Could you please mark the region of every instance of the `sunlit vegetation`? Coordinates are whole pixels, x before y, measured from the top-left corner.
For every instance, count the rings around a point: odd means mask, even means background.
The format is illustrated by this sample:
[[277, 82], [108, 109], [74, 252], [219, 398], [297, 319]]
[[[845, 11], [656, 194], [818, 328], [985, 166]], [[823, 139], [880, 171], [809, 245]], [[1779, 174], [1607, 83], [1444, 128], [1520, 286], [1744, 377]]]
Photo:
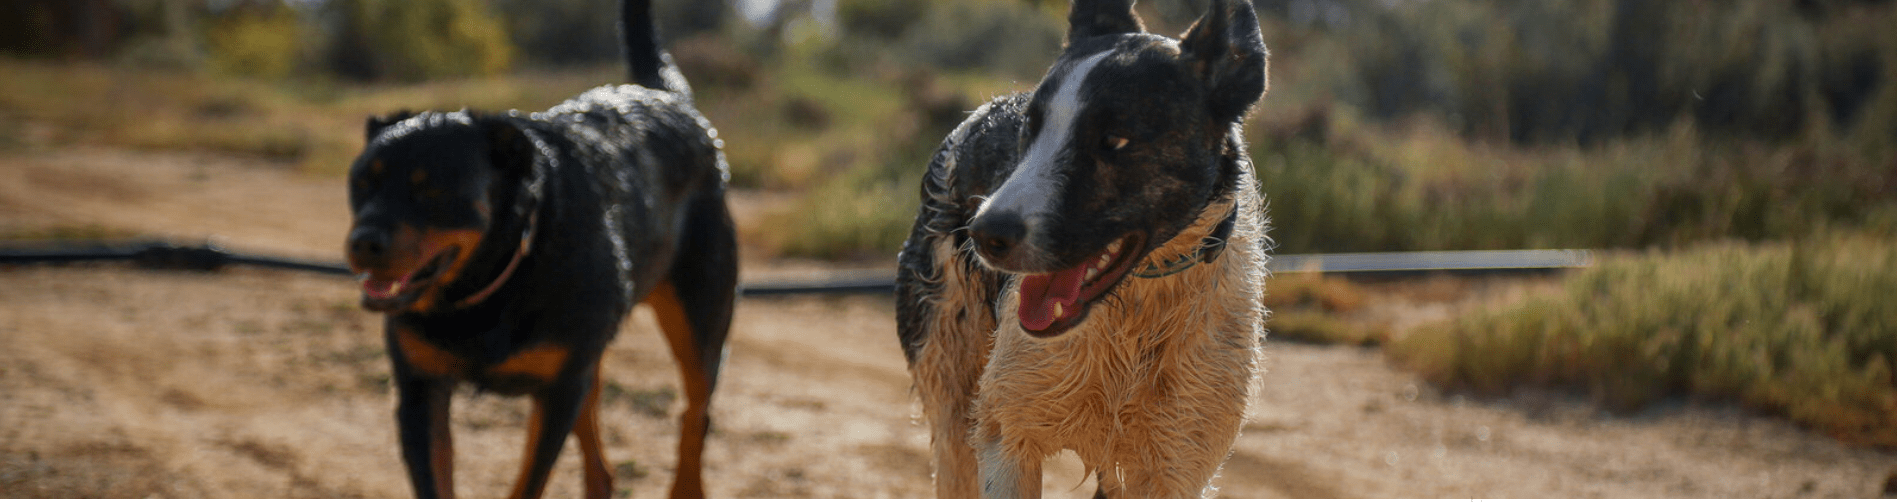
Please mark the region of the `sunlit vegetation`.
[[1766, 244], [1720, 243], [1700, 245], [1675, 253], [1640, 253], [1608, 259], [1595, 268], [1567, 278], [1563, 292], [1425, 327], [1391, 343], [1387, 350], [1391, 359], [1440, 385], [1491, 396], [1526, 387], [1568, 388], [1589, 396], [1608, 409], [1631, 411], [1672, 396], [1735, 401], [1755, 409], [1778, 414], [1854, 443], [1897, 447], [1897, 384], [1890, 365], [1897, 359], [1897, 310], [1889, 308], [1893, 290], [1897, 292], [1897, 240], [1890, 235], [1835, 234], [1787, 243]]
[[[1269, 285], [1273, 339], [1388, 347], [1394, 359], [1447, 387], [1499, 394], [1522, 386], [1574, 387], [1614, 409], [1634, 409], [1674, 395], [1734, 400], [1861, 443], [1897, 446], [1897, 406], [1890, 366], [1897, 355], [1897, 320], [1888, 304], [1897, 282], [1897, 41], [1897, 2], [1852, 0], [1684, 2], [1637, 0], [1519, 1], [1255, 0], [1271, 55], [1271, 88], [1245, 129], [1280, 253], [1521, 248], [1596, 248], [1628, 254], [1570, 278], [1565, 293], [1403, 334], [1346, 321], [1366, 301], [1355, 285], [1319, 275], [1279, 274]], [[1, 7], [0, 45], [0, 151], [84, 144], [228, 152], [288, 163], [313, 176], [340, 176], [361, 145], [363, 118], [404, 109], [541, 110], [590, 87], [624, 80], [615, 33], [617, 0], [405, 0], [98, 2], [24, 0]], [[1060, 49], [1066, 2], [1057, 0], [837, 0], [831, 13], [800, 1], [765, 19], [746, 20], [726, 1], [658, 0], [657, 9], [667, 44], [697, 92], [697, 105], [721, 131], [736, 188], [795, 195], [746, 241], [769, 255], [888, 261], [913, 224], [920, 176], [932, 150], [969, 110], [1000, 94], [1029, 91]], [[98, 19], [125, 19], [119, 38], [92, 41], [30, 21], [102, 6]], [[1176, 35], [1199, 14], [1203, 1], [1147, 0], [1140, 11], [1153, 31]], [[96, 228], [45, 231], [51, 238], [98, 235]]]

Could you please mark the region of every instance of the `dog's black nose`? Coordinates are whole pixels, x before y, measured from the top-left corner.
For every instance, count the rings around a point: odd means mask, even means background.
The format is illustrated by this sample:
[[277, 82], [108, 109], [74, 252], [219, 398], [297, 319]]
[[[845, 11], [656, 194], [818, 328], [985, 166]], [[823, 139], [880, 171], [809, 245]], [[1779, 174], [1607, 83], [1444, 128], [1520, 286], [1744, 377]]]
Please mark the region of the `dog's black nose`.
[[383, 259], [389, 248], [389, 240], [388, 233], [371, 227], [358, 227], [350, 233], [347, 245], [350, 261], [360, 263], [369, 263], [378, 262]]
[[1023, 219], [1018, 213], [989, 213], [976, 218], [969, 226], [969, 235], [974, 241], [978, 251], [991, 260], [1004, 260], [1007, 256], [1026, 236], [1027, 228]]

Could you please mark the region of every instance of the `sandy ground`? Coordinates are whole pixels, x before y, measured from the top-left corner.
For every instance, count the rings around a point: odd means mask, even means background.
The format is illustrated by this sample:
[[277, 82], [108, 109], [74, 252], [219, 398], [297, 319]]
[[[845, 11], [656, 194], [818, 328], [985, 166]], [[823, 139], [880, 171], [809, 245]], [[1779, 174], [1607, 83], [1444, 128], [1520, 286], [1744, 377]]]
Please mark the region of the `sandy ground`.
[[[0, 495], [12, 497], [401, 497], [409, 494], [395, 446], [387, 366], [376, 318], [356, 308], [355, 287], [344, 278], [240, 268], [213, 274], [98, 266], [0, 268]], [[1376, 350], [1273, 343], [1249, 423], [1220, 481], [1222, 497], [1866, 497], [1878, 495], [1897, 455], [1841, 445], [1778, 420], [1719, 405], [1672, 403], [1631, 416], [1610, 416], [1568, 396], [1527, 394], [1491, 401], [1446, 395], [1387, 365]], [[926, 431], [918, 423], [887, 297], [747, 299], [739, 305], [726, 376], [714, 405], [705, 483], [714, 497], [922, 497], [930, 495]], [[0, 236], [84, 226], [189, 241], [209, 236], [233, 249], [335, 261], [348, 218], [341, 179], [300, 176], [280, 165], [221, 156], [80, 148], [0, 153]], [[678, 407], [674, 368], [648, 313], [640, 309], [606, 358], [605, 440], [623, 497], [662, 497], [671, 479]], [[505, 495], [520, 457], [527, 406], [522, 400], [463, 392], [454, 402], [459, 494]], [[1456, 294], [1377, 293], [1369, 313], [1399, 328], [1538, 287], [1501, 281], [1450, 289]], [[1046, 484], [1049, 496], [1090, 496], [1092, 487], [1071, 457], [1051, 459]], [[808, 274], [822, 264], [754, 261], [746, 264], [749, 281]], [[580, 493], [577, 454], [569, 447], [547, 495], [569, 498]], [[747, 225], [771, 197], [739, 195], [734, 203]]]

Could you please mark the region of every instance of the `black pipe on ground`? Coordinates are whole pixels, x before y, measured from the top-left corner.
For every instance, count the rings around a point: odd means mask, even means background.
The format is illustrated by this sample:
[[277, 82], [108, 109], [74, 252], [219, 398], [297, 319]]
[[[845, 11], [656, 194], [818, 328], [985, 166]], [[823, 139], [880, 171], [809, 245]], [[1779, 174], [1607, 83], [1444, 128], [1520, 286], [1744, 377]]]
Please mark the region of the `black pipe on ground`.
[[[1438, 273], [1474, 275], [1542, 274], [1592, 266], [1592, 252], [1585, 250], [1508, 250], [1504, 251], [1457, 251], [1281, 255], [1272, 257], [1270, 267], [1274, 274], [1319, 273], [1369, 279], [1391, 279]], [[143, 269], [216, 271], [232, 264], [319, 273], [349, 277], [354, 275], [342, 264], [309, 261], [231, 252], [213, 244], [181, 246], [159, 241], [116, 243], [54, 241], [38, 242], [9, 249], [0, 244], [0, 266], [17, 266], [126, 260]], [[893, 294], [894, 275], [865, 275], [857, 274], [803, 282], [770, 282], [739, 285], [741, 295], [751, 297], [814, 295]]]

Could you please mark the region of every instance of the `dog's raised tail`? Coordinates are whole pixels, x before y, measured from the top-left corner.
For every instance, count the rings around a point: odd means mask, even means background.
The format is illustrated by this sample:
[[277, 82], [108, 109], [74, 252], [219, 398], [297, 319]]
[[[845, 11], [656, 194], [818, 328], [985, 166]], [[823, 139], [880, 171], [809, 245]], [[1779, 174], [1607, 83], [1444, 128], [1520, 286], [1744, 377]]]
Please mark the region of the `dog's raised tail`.
[[676, 92], [690, 97], [691, 89], [675, 66], [670, 56], [661, 48], [652, 12], [651, 0], [625, 0], [622, 4], [622, 14], [620, 30], [623, 37], [623, 47], [628, 64], [631, 82], [648, 88]]

